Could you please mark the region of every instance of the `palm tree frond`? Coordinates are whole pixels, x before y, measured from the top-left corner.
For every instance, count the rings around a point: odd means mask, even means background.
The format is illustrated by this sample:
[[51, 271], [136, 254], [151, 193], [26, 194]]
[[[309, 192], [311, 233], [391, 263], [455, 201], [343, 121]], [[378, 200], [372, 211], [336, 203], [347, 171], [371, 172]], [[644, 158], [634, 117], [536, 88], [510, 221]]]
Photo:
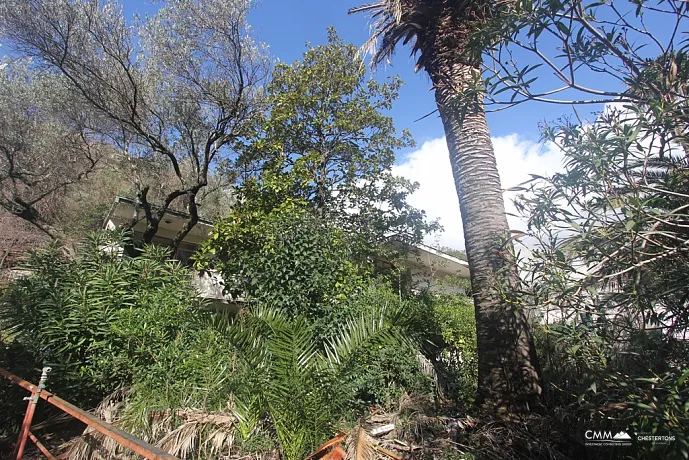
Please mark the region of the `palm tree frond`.
[[371, 17], [377, 17], [383, 15], [393, 18], [397, 23], [401, 22], [403, 13], [403, 9], [401, 0], [384, 0], [375, 2], [348, 9], [348, 14], [353, 14], [361, 12], [371, 12]]
[[347, 460], [375, 460], [377, 456], [373, 440], [368, 433], [361, 425], [357, 425], [350, 433], [346, 440]]
[[384, 0], [349, 9], [348, 14], [361, 13], [368, 13], [372, 21], [370, 25], [371, 31], [371, 37], [360, 47], [363, 53], [372, 56], [372, 66], [374, 67], [384, 61], [389, 61], [393, 55], [397, 44], [403, 37], [406, 44], [413, 36], [413, 23], [403, 21], [405, 10], [401, 0]]

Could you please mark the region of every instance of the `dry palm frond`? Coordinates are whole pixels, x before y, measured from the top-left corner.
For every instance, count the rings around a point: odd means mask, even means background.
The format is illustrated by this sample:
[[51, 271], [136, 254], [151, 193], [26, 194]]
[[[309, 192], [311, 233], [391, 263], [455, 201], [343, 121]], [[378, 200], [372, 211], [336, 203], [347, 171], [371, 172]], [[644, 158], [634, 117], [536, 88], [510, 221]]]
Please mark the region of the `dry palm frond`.
[[370, 14], [371, 20], [371, 36], [361, 48], [364, 53], [372, 56], [372, 65], [374, 66], [392, 57], [397, 43], [401, 41], [405, 44], [415, 38], [420, 26], [418, 5], [403, 5], [401, 0], [382, 0], [380, 1], [349, 9], [349, 14], [364, 12]]
[[185, 458], [195, 450], [200, 441], [202, 432], [205, 427], [196, 420], [193, 420], [182, 424], [163, 437], [157, 444], [160, 448], [173, 455], [181, 458]]
[[[60, 450], [67, 449], [67, 458], [79, 460], [98, 459], [122, 459], [127, 458], [123, 452], [121, 446], [115, 441], [90, 427], [87, 427], [79, 438], [74, 439], [61, 446]], [[120, 410], [124, 405], [129, 394], [129, 389], [120, 389], [107, 396], [94, 410], [94, 415], [107, 422], [113, 424], [117, 423]]]
[[234, 443], [234, 432], [222, 429], [216, 429], [208, 435], [204, 444], [205, 450], [214, 455], [219, 454], [223, 450], [227, 449], [229, 451]]
[[[391, 458], [397, 460], [401, 459], [402, 457], [390, 451], [379, 446], [376, 440], [372, 438], [366, 429], [362, 424], [358, 424], [346, 434], [342, 433], [331, 439], [320, 446], [316, 451], [306, 458], [306, 460], [375, 460], [383, 458]], [[346, 448], [341, 447], [343, 442]]]
[[39, 423], [31, 425], [31, 429], [34, 433], [38, 431], [58, 424], [70, 422], [74, 420], [72, 416], [68, 414], [64, 413], [60, 413], [45, 420]]
[[[211, 413], [197, 409], [180, 409], [175, 411], [169, 411], [161, 417], [166, 427], [171, 427], [170, 419], [185, 420], [182, 424], [167, 432], [157, 444], [162, 449], [184, 459], [196, 449], [200, 448], [213, 456], [224, 449], [230, 449], [234, 441], [234, 427], [237, 420], [234, 415], [223, 413]], [[158, 432], [163, 431], [158, 428]]]
[[357, 425], [352, 429], [347, 438], [346, 441], [347, 460], [375, 460], [376, 458], [375, 442], [361, 425]]
[[[222, 412], [209, 412], [201, 409], [189, 408], [146, 413], [148, 430], [144, 440], [151, 443], [172, 454], [181, 458], [189, 457], [199, 451], [211, 456], [216, 456], [223, 450], [230, 450], [234, 442], [234, 429], [237, 419], [233, 414]], [[115, 441], [89, 427], [84, 432], [82, 436], [66, 444], [68, 458], [77, 460], [124, 459], [137, 458]], [[123, 389], [107, 397], [94, 411], [99, 418], [115, 425], [122, 425], [122, 410], [125, 405], [128, 392]]]

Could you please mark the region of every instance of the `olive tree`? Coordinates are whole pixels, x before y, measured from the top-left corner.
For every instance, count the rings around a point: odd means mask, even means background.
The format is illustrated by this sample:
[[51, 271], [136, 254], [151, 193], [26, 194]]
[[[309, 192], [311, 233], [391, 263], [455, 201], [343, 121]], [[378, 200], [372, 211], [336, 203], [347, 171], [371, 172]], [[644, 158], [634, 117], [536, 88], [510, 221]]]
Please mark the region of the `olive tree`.
[[253, 41], [248, 32], [246, 18], [252, 4], [250, 0], [193, 2], [188, 0], [172, 0], [161, 5], [155, 15], [128, 24], [124, 19], [121, 6], [114, 1], [96, 2], [78, 0], [36, 1], [9, 0], [0, 5], [0, 35], [15, 54], [31, 59], [31, 66], [56, 77], [61, 76], [74, 103], [93, 114], [85, 119], [83, 129], [86, 139], [108, 145], [113, 150], [129, 158], [134, 168], [140, 163], [154, 164], [175, 177], [159, 189], [160, 202], [156, 203], [154, 191], [146, 176], [134, 173], [137, 201], [147, 224], [143, 237], [145, 242], [152, 241], [166, 212], [174, 208], [187, 210], [189, 218], [171, 243], [174, 249], [199, 220], [198, 197], [215, 169], [226, 164], [232, 157], [232, 144], [243, 135], [257, 109], [267, 65], [261, 47]]
[[23, 219], [53, 238], [63, 238], [64, 234], [60, 226], [55, 224], [59, 198], [69, 186], [81, 181], [94, 170], [106, 151], [88, 132], [85, 122], [88, 115], [72, 105], [73, 100], [70, 96], [63, 78], [57, 75], [32, 73], [25, 61], [4, 62], [0, 68], [0, 99], [4, 100], [0, 108], [0, 206], [10, 213]]

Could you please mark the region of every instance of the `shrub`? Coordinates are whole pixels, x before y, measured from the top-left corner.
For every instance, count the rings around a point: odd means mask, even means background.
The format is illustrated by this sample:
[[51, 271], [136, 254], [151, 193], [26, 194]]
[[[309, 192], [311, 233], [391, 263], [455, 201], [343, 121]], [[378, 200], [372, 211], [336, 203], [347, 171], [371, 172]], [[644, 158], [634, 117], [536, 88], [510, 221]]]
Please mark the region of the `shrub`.
[[268, 306], [281, 309], [289, 315], [306, 317], [324, 337], [331, 323], [346, 315], [341, 315], [338, 306], [364, 285], [366, 271], [356, 263], [352, 245], [353, 240], [341, 230], [296, 208], [280, 209], [266, 213], [249, 209], [238, 209], [229, 217], [217, 223], [208, 241], [204, 243], [201, 253], [197, 258], [198, 268], [212, 268], [218, 271], [225, 281], [226, 290], [231, 294], [244, 297], [249, 304]]
[[651, 442], [635, 442], [636, 458], [670, 458], [674, 455], [686, 456], [689, 451], [689, 407], [688, 400], [689, 392], [687, 364], [687, 344], [681, 341], [670, 340], [654, 331], [636, 331], [622, 343], [612, 329], [604, 330], [600, 324], [578, 324], [562, 323], [545, 325], [535, 330], [537, 347], [543, 367], [545, 402], [559, 417], [565, 429], [581, 433], [593, 427], [611, 430], [623, 430], [632, 435], [641, 434], [674, 437], [674, 441], [666, 444]]
[[[121, 234], [93, 234], [71, 261], [61, 256], [56, 247], [32, 254], [27, 265], [32, 274], [11, 284], [0, 306], [4, 344], [2, 360], [16, 373], [31, 379], [42, 365], [53, 366], [48, 389], [89, 409], [104, 399], [118, 402], [115, 421], [129, 431], [153, 443], [164, 442], [162, 436], [185, 429], [185, 423], [194, 424], [195, 443], [215, 432], [219, 444], [203, 451], [212, 457], [236, 435], [242, 449], [250, 449], [254, 437], [267, 434], [256, 427], [273, 427], [281, 452], [288, 458], [301, 458], [330, 436], [338, 423], [355, 409], [374, 404], [390, 404], [404, 393], [431, 393], [433, 378], [420, 367], [419, 343], [431, 344], [424, 350], [432, 362], [447, 361], [451, 353], [468, 360], [470, 334], [465, 312], [474, 311], [462, 299], [449, 297], [434, 300], [400, 297], [386, 282], [375, 282], [354, 263], [343, 232], [300, 213], [269, 218], [261, 230], [251, 231], [251, 239], [238, 228], [248, 245], [235, 259], [221, 259], [224, 269], [237, 268], [252, 304], [233, 319], [205, 311], [191, 283], [190, 272], [169, 257], [165, 248], [147, 247], [134, 258], [120, 250], [128, 244]], [[208, 427], [183, 417], [209, 413], [208, 419], [238, 418], [229, 428]], [[21, 398], [3, 391], [3, 403], [22, 403]], [[220, 234], [206, 249], [222, 244]]]
[[[138, 378], [158, 387], [169, 381], [168, 369], [164, 369], [165, 359], [174, 348], [188, 348], [204, 314], [201, 303], [191, 282], [190, 272], [175, 261], [169, 259], [165, 248], [146, 247], [137, 258], [121, 255], [121, 249], [127, 243], [122, 234], [97, 234], [90, 236], [73, 260], [64, 259], [56, 245], [30, 255], [26, 268], [31, 274], [12, 283], [0, 303], [0, 328], [3, 332], [2, 360], [9, 369], [23, 377], [35, 380], [39, 369], [47, 364], [53, 368], [47, 388], [85, 408], [91, 408], [110, 392], [128, 386]], [[2, 392], [3, 404], [17, 404], [7, 398], [15, 396]], [[172, 361], [181, 358], [173, 355]]]
[[457, 295], [442, 295], [429, 300], [437, 330], [442, 338], [442, 346], [438, 352], [438, 360], [448, 372], [448, 380], [451, 396], [458, 402], [468, 406], [472, 404], [476, 397], [478, 373], [478, 359], [476, 339], [476, 330], [475, 313], [473, 303], [469, 297]]

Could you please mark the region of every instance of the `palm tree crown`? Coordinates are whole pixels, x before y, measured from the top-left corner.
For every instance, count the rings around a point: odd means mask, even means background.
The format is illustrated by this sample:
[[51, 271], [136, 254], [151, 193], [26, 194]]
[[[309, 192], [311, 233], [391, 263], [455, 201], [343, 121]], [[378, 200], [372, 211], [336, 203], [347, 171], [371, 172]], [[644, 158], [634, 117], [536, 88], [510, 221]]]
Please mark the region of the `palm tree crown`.
[[497, 2], [458, 0], [382, 0], [350, 9], [349, 13], [368, 13], [372, 19], [371, 36], [363, 46], [363, 50], [372, 56], [372, 65], [377, 65], [391, 58], [398, 44], [411, 45], [411, 55], [418, 55], [415, 70], [425, 69], [432, 78], [441, 77], [439, 71], [443, 63], [458, 62], [475, 65], [481, 57], [468, 46], [471, 31], [478, 24], [493, 16], [502, 2]]

